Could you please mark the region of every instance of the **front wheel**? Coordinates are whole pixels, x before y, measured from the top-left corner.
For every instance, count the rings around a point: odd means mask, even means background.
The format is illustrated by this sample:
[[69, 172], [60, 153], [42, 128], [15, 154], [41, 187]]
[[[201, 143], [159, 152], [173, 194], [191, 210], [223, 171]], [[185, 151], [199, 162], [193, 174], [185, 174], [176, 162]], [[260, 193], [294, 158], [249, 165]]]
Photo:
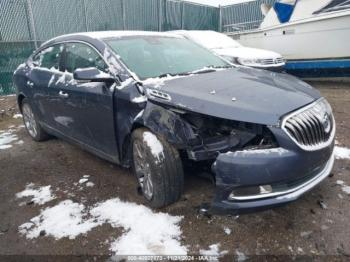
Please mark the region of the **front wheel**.
[[23, 117], [24, 124], [30, 136], [36, 141], [43, 141], [48, 140], [49, 136], [42, 128], [33, 112], [32, 108], [29, 103], [27, 99], [23, 99], [21, 106], [21, 109]]
[[176, 202], [182, 194], [184, 182], [184, 174], [181, 160], [179, 153], [175, 147], [171, 145], [163, 139], [158, 137], [147, 129], [143, 128], [134, 131], [132, 135], [132, 144], [133, 170], [137, 178], [143, 194], [148, 203], [155, 208], [160, 208]]

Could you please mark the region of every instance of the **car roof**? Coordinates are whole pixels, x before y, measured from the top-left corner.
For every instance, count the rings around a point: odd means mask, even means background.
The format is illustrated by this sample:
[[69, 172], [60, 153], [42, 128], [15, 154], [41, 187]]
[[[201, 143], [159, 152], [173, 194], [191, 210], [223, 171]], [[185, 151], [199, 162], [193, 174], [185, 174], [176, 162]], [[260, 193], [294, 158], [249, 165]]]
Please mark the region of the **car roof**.
[[168, 32], [176, 35], [187, 36], [202, 34], [204, 35], [211, 34], [221, 34], [221, 33], [211, 30], [175, 30], [173, 31], [168, 31]]
[[83, 32], [67, 34], [59, 36], [49, 40], [42, 44], [42, 46], [44, 46], [63, 41], [72, 40], [88, 40], [86, 39], [95, 40], [101, 40], [111, 38], [119, 38], [131, 36], [159, 36], [177, 38], [181, 37], [181, 36], [174, 34], [161, 32], [145, 31], [97, 31], [93, 32]]

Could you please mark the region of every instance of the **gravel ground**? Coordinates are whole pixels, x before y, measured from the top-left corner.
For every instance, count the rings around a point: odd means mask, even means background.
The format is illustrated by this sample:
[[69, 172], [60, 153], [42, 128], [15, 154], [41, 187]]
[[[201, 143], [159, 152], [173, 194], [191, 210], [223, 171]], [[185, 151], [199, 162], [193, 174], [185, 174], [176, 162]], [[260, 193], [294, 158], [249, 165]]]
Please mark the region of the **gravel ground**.
[[[143, 198], [138, 195], [136, 179], [131, 175], [130, 171], [111, 164], [61, 140], [53, 139], [43, 143], [33, 142], [25, 132], [21, 120], [10, 117], [16, 111], [15, 97], [0, 97], [0, 111], [5, 112], [0, 117], [0, 130], [16, 129], [17, 139], [12, 148], [0, 151], [0, 255], [100, 255], [111, 256], [110, 242], [123, 234], [123, 229], [114, 228], [107, 224], [97, 227], [88, 232], [73, 239], [64, 238], [57, 240], [49, 236], [43, 236], [30, 240], [19, 234], [18, 227], [39, 214], [41, 209], [68, 199], [88, 206], [101, 201], [117, 197], [123, 200], [140, 204], [144, 204]], [[210, 202], [214, 188], [210, 181], [195, 175], [187, 175], [184, 195], [180, 201], [159, 211], [184, 217], [180, 224], [182, 232], [181, 243], [188, 247], [188, 254], [198, 254], [200, 249], [208, 249], [211, 244], [220, 244], [220, 251], [228, 251], [228, 255], [236, 255], [236, 259], [253, 258], [257, 255], [282, 256], [303, 256], [319, 255], [318, 259], [329, 260], [350, 260], [350, 195], [342, 191], [342, 187], [335, 182], [340, 179], [350, 186], [350, 160], [337, 160], [332, 173], [323, 183], [297, 201], [286, 206], [262, 212], [235, 217], [223, 216], [205, 216], [198, 214], [199, 206], [204, 202]], [[340, 146], [350, 147], [350, 84], [314, 83], [332, 105], [337, 123], [337, 141]], [[14, 195], [23, 190], [28, 183], [43, 186], [50, 185], [57, 198], [41, 207], [29, 201], [24, 204]], [[92, 187], [81, 187], [76, 183], [85, 175], [90, 175], [89, 181], [96, 184]]]

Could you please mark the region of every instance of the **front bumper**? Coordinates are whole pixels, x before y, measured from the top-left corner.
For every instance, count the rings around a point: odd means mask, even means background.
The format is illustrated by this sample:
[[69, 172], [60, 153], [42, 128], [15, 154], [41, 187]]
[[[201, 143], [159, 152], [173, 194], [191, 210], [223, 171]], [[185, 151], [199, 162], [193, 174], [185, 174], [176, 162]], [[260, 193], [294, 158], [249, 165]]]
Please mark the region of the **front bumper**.
[[[289, 150], [281, 148], [263, 150], [241, 151], [219, 155], [212, 168], [216, 176], [216, 183], [217, 187], [215, 197], [210, 212], [216, 214], [235, 214], [253, 212], [285, 204], [295, 200], [318, 184], [330, 174], [334, 163], [334, 157], [333, 153], [334, 143], [320, 150], [312, 152], [307, 152], [300, 150]], [[252, 188], [258, 188], [265, 185], [271, 186], [269, 192], [248, 194], [237, 196], [231, 193], [237, 189]]]

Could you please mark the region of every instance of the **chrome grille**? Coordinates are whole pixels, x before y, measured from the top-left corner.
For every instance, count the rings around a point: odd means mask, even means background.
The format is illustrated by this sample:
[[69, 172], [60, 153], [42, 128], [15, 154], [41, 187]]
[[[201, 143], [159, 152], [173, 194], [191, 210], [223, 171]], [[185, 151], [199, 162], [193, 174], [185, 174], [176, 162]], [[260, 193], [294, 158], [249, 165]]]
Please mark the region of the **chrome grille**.
[[279, 57], [281, 58], [271, 59], [260, 59], [260, 61], [259, 62], [264, 65], [270, 65], [282, 63], [284, 62], [283, 58]]
[[282, 124], [282, 127], [287, 133], [298, 145], [304, 149], [309, 150], [315, 150], [323, 147], [329, 144], [332, 140], [334, 138], [335, 128], [334, 118], [333, 117], [331, 107], [325, 99], [321, 99], [315, 103], [289, 115], [285, 118]]

